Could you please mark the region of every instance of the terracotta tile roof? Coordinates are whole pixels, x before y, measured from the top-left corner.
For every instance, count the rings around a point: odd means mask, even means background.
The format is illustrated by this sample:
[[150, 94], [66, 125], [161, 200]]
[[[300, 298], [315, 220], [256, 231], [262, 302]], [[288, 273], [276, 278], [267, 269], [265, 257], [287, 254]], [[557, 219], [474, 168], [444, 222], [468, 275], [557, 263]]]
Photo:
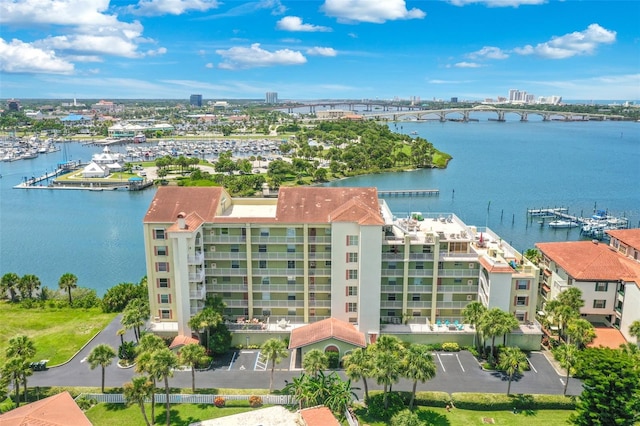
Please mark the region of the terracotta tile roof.
[[300, 414], [305, 422], [306, 426], [340, 426], [339, 422], [333, 414], [330, 409], [325, 406], [314, 407], [300, 410]]
[[627, 341], [619, 330], [615, 328], [605, 327], [595, 327], [596, 337], [592, 343], [587, 346], [592, 347], [597, 347], [601, 346], [616, 349]]
[[352, 324], [333, 318], [329, 318], [324, 320], [306, 325], [292, 330], [290, 340], [289, 349], [294, 349], [332, 338], [357, 346], [364, 348], [366, 346], [364, 333], [358, 331]]
[[539, 243], [535, 246], [546, 256], [555, 262], [569, 274], [573, 279], [586, 281], [593, 280], [611, 281], [620, 280], [640, 282], [640, 264], [615, 251], [607, 245], [588, 241], [571, 242]]
[[186, 345], [196, 343], [194, 344], [198, 344], [200, 343], [198, 339], [189, 336], [181, 335], [177, 335], [172, 341], [172, 342], [169, 347], [171, 349]]
[[223, 194], [226, 194], [221, 187], [189, 187], [168, 186], [158, 188], [144, 219], [144, 223], [172, 223], [176, 221], [178, 213], [183, 212], [189, 215], [196, 212], [204, 221], [210, 222], [214, 220], [219, 202]]
[[618, 240], [628, 246], [640, 250], [640, 228], [636, 228], [632, 229], [611, 230], [605, 231], [612, 237]]
[[294, 187], [290, 188], [280, 188], [276, 216], [276, 221], [287, 223], [328, 223], [332, 221], [348, 221], [357, 222], [364, 225], [383, 225], [384, 221], [379, 212], [379, 204], [376, 188], [351, 187], [347, 188], [335, 187]]
[[56, 395], [19, 407], [4, 414], [0, 415], [0, 425], [5, 426], [91, 426], [92, 424], [67, 391]]
[[176, 222], [167, 229], [168, 232], [191, 232], [195, 229], [202, 225], [205, 221], [199, 214], [194, 212], [186, 215], [185, 220], [185, 228], [183, 229], [180, 228], [178, 222]]

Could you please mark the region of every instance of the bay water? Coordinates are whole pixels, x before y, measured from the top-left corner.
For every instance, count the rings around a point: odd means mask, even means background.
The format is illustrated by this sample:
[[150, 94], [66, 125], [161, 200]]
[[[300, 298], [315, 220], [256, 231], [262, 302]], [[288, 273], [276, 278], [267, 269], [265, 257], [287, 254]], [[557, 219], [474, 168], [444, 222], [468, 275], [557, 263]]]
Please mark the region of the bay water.
[[[440, 189], [438, 197], [393, 197], [385, 199], [395, 214], [401, 215], [416, 211], [427, 213], [454, 213], [469, 225], [488, 226], [518, 250], [532, 248], [536, 242], [576, 240], [581, 238], [578, 229], [551, 229], [525, 214], [528, 208], [566, 207], [572, 215], [589, 216], [596, 209], [606, 209], [610, 214], [628, 217], [632, 227], [640, 227], [640, 122], [542, 122], [530, 116], [530, 122], [519, 122], [517, 117], [508, 117], [506, 122], [489, 121], [480, 115], [477, 122], [401, 122], [388, 124], [394, 131], [419, 135], [454, 157], [446, 168], [362, 176], [331, 182], [326, 186], [375, 186], [382, 190], [419, 189]], [[79, 286], [95, 288], [100, 296], [110, 287], [121, 282], [137, 282], [146, 274], [142, 227], [142, 220], [155, 192], [152, 188], [140, 192], [31, 189], [13, 189], [26, 177], [38, 176], [54, 169], [63, 159], [88, 161], [101, 148], [66, 142], [66, 149], [30, 160], [0, 162], [0, 273], [36, 274], [45, 286], [56, 288], [61, 275], [68, 272], [76, 274]]]

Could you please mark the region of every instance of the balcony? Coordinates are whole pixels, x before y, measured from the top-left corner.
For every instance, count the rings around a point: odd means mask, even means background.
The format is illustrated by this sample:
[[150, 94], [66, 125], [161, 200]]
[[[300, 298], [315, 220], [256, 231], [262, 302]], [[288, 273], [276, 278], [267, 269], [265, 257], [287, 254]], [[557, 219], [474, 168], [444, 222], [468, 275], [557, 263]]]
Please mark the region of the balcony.
[[402, 300], [388, 301], [390, 300], [381, 300], [380, 304], [380, 308], [382, 309], [397, 308], [402, 308], [403, 304]]
[[283, 261], [290, 260], [304, 260], [304, 253], [300, 251], [301, 252], [253, 252], [251, 257], [255, 260], [279, 260]]
[[207, 288], [203, 287], [202, 288], [194, 290], [190, 290], [189, 293], [189, 298], [192, 300], [204, 300], [206, 297], [206, 289]]
[[227, 284], [218, 282], [214, 284], [206, 284], [206, 290], [209, 292], [248, 292], [248, 285], [242, 284]]
[[202, 265], [202, 264], [204, 260], [204, 254], [200, 252], [193, 255], [189, 255], [187, 259], [189, 265]]
[[331, 285], [329, 284], [310, 284], [309, 287], [309, 291], [312, 292], [319, 292], [317, 293], [326, 292], [331, 292]]
[[471, 301], [437, 301], [436, 304], [436, 308], [441, 309], [461, 309], [466, 307]]
[[218, 251], [206, 251], [204, 256], [206, 260], [246, 260], [246, 252], [240, 252]]
[[434, 290], [432, 285], [409, 285], [408, 288], [408, 292], [411, 293], [430, 293]]
[[381, 272], [381, 276], [386, 277], [401, 277], [404, 275], [404, 271], [401, 267], [400, 269], [382, 269]]
[[254, 308], [279, 308], [277, 307], [286, 308], [304, 308], [304, 300], [254, 300], [253, 302]]
[[247, 308], [248, 306], [248, 300], [232, 299], [225, 299], [224, 301], [227, 307], [232, 308]]
[[304, 289], [302, 284], [263, 284], [259, 283], [253, 285], [253, 291], [264, 292], [275, 292], [298, 293], [303, 293]]
[[434, 254], [432, 253], [410, 253], [409, 256], [409, 260], [414, 261], [433, 261], [434, 259]]
[[329, 300], [309, 300], [309, 307], [312, 308], [330, 308], [331, 306], [331, 301]]
[[[408, 301], [407, 304], [407, 308], [411, 309], [412, 308], [431, 308], [432, 306], [432, 302], [430, 301]], [[440, 307], [439, 304], [438, 307]]]
[[309, 252], [309, 259], [314, 260], [331, 260], [331, 252]]
[[478, 285], [439, 285], [437, 288], [438, 293], [470, 293], [477, 294], [478, 290]]
[[252, 268], [252, 275], [255, 276], [286, 276], [284, 277], [291, 276], [303, 276], [305, 270], [301, 268]]
[[384, 252], [386, 253], [382, 253], [381, 257], [383, 261], [403, 261], [404, 259], [404, 253], [403, 253]]
[[191, 282], [195, 282], [199, 283], [204, 281], [204, 278], [205, 274], [204, 270], [201, 269], [197, 271], [189, 273], [189, 281]]
[[478, 269], [439, 269], [437, 274], [441, 277], [457, 277], [474, 278], [478, 278]]
[[247, 268], [206, 268], [205, 271], [207, 276], [247, 276]]
[[317, 244], [330, 244], [331, 242], [331, 236], [309, 236], [308, 238], [308, 242], [310, 243]]
[[309, 276], [330, 276], [331, 274], [331, 269], [325, 268], [310, 268], [309, 271]]
[[205, 244], [211, 244], [232, 243], [241, 243], [246, 241], [246, 237], [241, 235], [205, 235], [203, 239]]
[[301, 244], [305, 241], [303, 237], [298, 237], [276, 236], [252, 236], [251, 239], [252, 244], [260, 244], [258, 243], [267, 244]]

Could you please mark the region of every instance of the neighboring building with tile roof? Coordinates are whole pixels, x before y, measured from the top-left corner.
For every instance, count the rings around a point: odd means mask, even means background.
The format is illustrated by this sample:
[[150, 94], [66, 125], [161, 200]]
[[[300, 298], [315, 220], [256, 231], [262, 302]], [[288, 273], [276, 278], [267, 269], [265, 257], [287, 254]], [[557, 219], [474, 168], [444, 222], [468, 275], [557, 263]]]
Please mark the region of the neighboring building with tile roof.
[[317, 406], [300, 410], [299, 412], [306, 426], [340, 426], [340, 422], [336, 418], [329, 408], [325, 406]]
[[406, 328], [405, 333], [415, 332], [409, 325], [423, 326], [430, 332], [429, 324], [462, 321], [462, 309], [472, 301], [479, 300], [488, 307], [497, 307], [514, 314], [523, 323], [534, 321], [538, 283], [538, 269], [490, 230], [466, 225], [453, 214], [429, 215], [391, 212], [385, 201], [378, 198], [377, 188], [335, 187], [282, 187], [275, 198], [232, 198], [222, 187], [159, 187], [144, 219], [145, 247], [153, 331], [170, 335], [192, 335], [187, 321], [203, 308], [207, 295], [220, 295], [226, 304], [224, 316], [241, 329], [260, 323], [262, 330], [289, 331], [297, 326], [333, 318], [351, 324], [370, 341], [381, 333], [381, 325]]
[[624, 255], [636, 261], [640, 262], [640, 228], [636, 228], [632, 229], [609, 230], [605, 232], [610, 236], [610, 245]]
[[[605, 325], [618, 328], [627, 340], [631, 340], [628, 331], [629, 325], [636, 320], [640, 320], [640, 263], [628, 255], [628, 245], [623, 251], [619, 247], [625, 233], [637, 234], [637, 230], [617, 230], [610, 231], [612, 239], [610, 245], [601, 243], [596, 240], [590, 241], [539, 243], [535, 245], [543, 254], [542, 267], [544, 278], [540, 286], [539, 304], [542, 311], [546, 302], [555, 299], [559, 293], [573, 286], [581, 289], [584, 305], [581, 309], [581, 315], [595, 325]], [[627, 241], [633, 239], [628, 236]]]
[[65, 391], [60, 393], [26, 405], [21, 406], [1, 415], [0, 416], [0, 425], [5, 426], [20, 426], [24, 425], [51, 426], [69, 425], [78, 426], [91, 426], [92, 424], [71, 396], [69, 392]]

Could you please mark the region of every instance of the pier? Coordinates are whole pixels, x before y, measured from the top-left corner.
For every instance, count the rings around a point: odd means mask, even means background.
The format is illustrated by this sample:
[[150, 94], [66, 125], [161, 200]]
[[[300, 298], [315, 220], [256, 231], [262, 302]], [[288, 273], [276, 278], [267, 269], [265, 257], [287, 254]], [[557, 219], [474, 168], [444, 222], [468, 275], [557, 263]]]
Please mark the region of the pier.
[[409, 196], [407, 197], [418, 196], [439, 196], [439, 189], [412, 189], [410, 190], [378, 190], [378, 197], [402, 197]]
[[593, 215], [589, 217], [577, 216], [569, 214], [569, 209], [564, 207], [554, 208], [528, 209], [526, 214], [532, 218], [536, 217], [540, 219], [539, 224], [544, 227], [546, 218], [554, 221], [546, 223], [551, 227], [558, 228], [566, 228], [581, 227], [580, 232], [582, 236], [598, 239], [604, 239], [608, 237], [605, 231], [616, 229], [629, 229], [629, 220], [624, 217], [617, 217], [609, 214], [604, 210], [595, 210]]

